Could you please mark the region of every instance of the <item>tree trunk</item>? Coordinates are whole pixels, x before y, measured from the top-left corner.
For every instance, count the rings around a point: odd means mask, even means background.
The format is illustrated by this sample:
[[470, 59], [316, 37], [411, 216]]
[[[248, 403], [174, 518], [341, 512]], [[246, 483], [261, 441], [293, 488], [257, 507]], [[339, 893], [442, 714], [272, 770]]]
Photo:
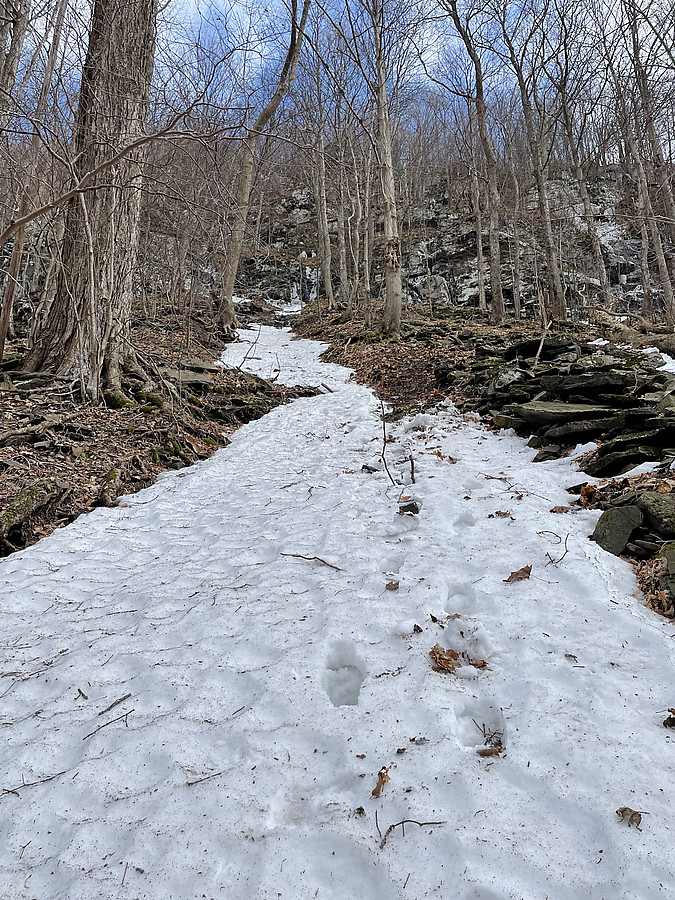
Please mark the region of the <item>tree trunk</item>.
[[386, 292], [382, 322], [382, 330], [385, 335], [398, 336], [400, 331], [402, 300], [401, 248], [398, 224], [398, 217], [393, 159], [393, 147], [386, 80], [387, 76], [382, 39], [383, 18], [381, 0], [375, 0], [372, 7], [372, 15], [377, 81], [375, 93], [377, 120], [377, 143], [379, 172], [383, 203], [384, 247], [382, 260]]
[[514, 194], [514, 201], [513, 224], [512, 230], [514, 247], [512, 262], [513, 270], [512, 285], [514, 309], [514, 314], [517, 321], [519, 321], [521, 316], [521, 266], [520, 243], [520, 225], [519, 221], [521, 208], [520, 187], [517, 177], [513, 161], [511, 158], [510, 165], [510, 171]]
[[374, 224], [373, 179], [372, 152], [368, 159], [365, 181], [364, 206], [364, 219], [365, 223], [364, 232], [363, 267], [364, 324], [366, 328], [372, 327], [372, 283], [371, 279], [374, 242]]
[[332, 310], [334, 306], [334, 294], [332, 280], [332, 253], [328, 217], [328, 208], [326, 192], [326, 178], [325, 155], [323, 133], [323, 127], [320, 123], [319, 130], [319, 146], [315, 156], [315, 189], [318, 226], [318, 254], [328, 309]]
[[640, 264], [641, 282], [643, 294], [642, 309], [642, 316], [646, 319], [651, 319], [653, 315], [653, 302], [651, 292], [651, 284], [648, 255], [649, 251], [649, 243], [648, 228], [645, 216], [643, 214], [641, 225], [641, 241]]
[[[22, 189], [17, 218], [21, 219], [28, 213], [31, 186], [36, 174], [41, 143], [38, 123], [42, 123], [46, 108], [50, 88], [59, 51], [63, 24], [69, 0], [59, 0], [53, 34], [45, 71], [34, 115], [34, 122], [26, 176]], [[9, 269], [3, 295], [2, 311], [0, 315], [0, 361], [3, 357], [6, 338], [12, 322], [12, 311], [16, 286], [19, 278], [28, 224], [21, 227], [14, 237]], [[0, 90], [0, 109], [5, 90], [3, 86]], [[4, 30], [0, 31], [0, 40]]]
[[[26, 365], [31, 369], [46, 369], [79, 377], [83, 396], [98, 402], [103, 385], [119, 390], [123, 359], [131, 357], [130, 328], [133, 277], [137, 255], [144, 148], [130, 152], [103, 174], [94, 177], [89, 192], [72, 197], [66, 209], [66, 223], [55, 298]], [[155, 42], [156, 0], [95, 0], [89, 44], [82, 75], [79, 100], [74, 129], [74, 172], [76, 180], [145, 133]]]
[[15, 85], [16, 75], [28, 26], [30, 11], [30, 0], [0, 0], [0, 134], [6, 131], [12, 114], [12, 91]]
[[345, 201], [345, 193], [344, 180], [346, 176], [343, 159], [339, 173], [337, 222], [338, 236], [339, 269], [340, 301], [344, 305], [347, 318], [351, 318], [352, 294], [348, 270]]
[[483, 243], [482, 232], [482, 217], [481, 206], [480, 187], [477, 172], [473, 170], [471, 180], [471, 196], [472, 204], [475, 220], [475, 232], [477, 252], [477, 274], [478, 296], [478, 308], [482, 311], [487, 311], [487, 306], [485, 288], [485, 273]]

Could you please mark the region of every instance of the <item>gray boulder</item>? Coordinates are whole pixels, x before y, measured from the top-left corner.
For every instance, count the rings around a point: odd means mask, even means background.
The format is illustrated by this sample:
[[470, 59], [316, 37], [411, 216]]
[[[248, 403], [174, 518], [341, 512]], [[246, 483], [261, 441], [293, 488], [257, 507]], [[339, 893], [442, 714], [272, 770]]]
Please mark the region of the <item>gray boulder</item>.
[[645, 492], [639, 496], [637, 503], [643, 512], [649, 527], [665, 538], [671, 539], [675, 538], [675, 495], [655, 492]]
[[607, 510], [603, 513], [597, 524], [592, 537], [595, 542], [605, 550], [615, 555], [619, 555], [624, 551], [633, 531], [643, 523], [643, 512], [636, 506], [627, 506], [625, 507], [614, 507]]

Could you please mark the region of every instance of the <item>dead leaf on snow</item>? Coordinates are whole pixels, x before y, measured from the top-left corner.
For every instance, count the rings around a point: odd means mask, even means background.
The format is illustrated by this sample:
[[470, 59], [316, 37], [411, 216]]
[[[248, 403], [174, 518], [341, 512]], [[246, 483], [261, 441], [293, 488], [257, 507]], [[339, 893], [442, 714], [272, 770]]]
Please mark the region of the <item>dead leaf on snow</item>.
[[555, 506], [549, 511], [552, 513], [559, 514], [566, 513], [571, 511], [571, 507], [567, 506]]
[[508, 578], [503, 580], [506, 583], [512, 583], [520, 581], [529, 579], [531, 574], [532, 569], [532, 565], [527, 565], [518, 570], [511, 573]]
[[388, 767], [383, 767], [378, 774], [378, 781], [376, 787], [372, 791], [372, 797], [379, 798], [382, 790], [385, 784], [391, 780], [388, 774]]
[[504, 751], [504, 747], [500, 746], [493, 746], [489, 747], [484, 747], [480, 748], [475, 752], [481, 757], [492, 757], [500, 755]]
[[392, 591], [398, 590], [399, 588], [400, 583], [397, 579], [396, 581], [391, 581], [386, 584], [386, 589]]
[[478, 669], [485, 669], [489, 667], [486, 661], [482, 659], [469, 659], [469, 664], [474, 667]]
[[461, 667], [461, 662], [459, 657], [459, 653], [451, 649], [444, 649], [438, 643], [429, 651], [429, 655], [433, 661], [435, 671], [443, 671], [454, 672], [457, 668]]

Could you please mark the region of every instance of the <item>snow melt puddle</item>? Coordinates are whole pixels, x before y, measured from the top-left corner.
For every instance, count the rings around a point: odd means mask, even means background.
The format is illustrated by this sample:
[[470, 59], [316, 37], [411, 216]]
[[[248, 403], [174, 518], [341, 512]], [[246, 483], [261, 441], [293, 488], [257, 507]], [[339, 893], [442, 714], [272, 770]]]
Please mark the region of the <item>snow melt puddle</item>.
[[[223, 360], [291, 384], [324, 385], [325, 395], [297, 400], [242, 428], [211, 460], [163, 479], [113, 510], [101, 509], [0, 564], [0, 719], [4, 738], [0, 755], [0, 896], [15, 898], [154, 900], [314, 898], [493, 900], [532, 898], [602, 900], [671, 896], [673, 745], [660, 720], [675, 701], [672, 626], [641, 607], [631, 568], [586, 540], [599, 513], [549, 511], [568, 502], [567, 486], [580, 480], [570, 459], [532, 466], [533, 451], [508, 433], [493, 434], [449, 406], [389, 428], [388, 467], [403, 486], [394, 490], [382, 466], [379, 403], [369, 390], [349, 381], [349, 370], [319, 361], [321, 346], [274, 328], [244, 332], [244, 342], [228, 348]], [[615, 814], [624, 805], [644, 812], [641, 833]], [[430, 649], [437, 659], [452, 659], [455, 672], [433, 670]], [[505, 584], [508, 574], [530, 564], [531, 578]], [[401, 491], [419, 506], [418, 514], [400, 512]], [[415, 458], [416, 484], [410, 484], [410, 453]]]

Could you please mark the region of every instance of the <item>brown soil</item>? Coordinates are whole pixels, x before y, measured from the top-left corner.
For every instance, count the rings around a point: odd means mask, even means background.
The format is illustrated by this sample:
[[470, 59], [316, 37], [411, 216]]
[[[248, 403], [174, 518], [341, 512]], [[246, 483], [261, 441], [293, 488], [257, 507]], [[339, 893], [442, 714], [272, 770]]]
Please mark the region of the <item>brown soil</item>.
[[450, 388], [440, 388], [435, 376], [436, 370], [445, 367], [468, 371], [476, 358], [476, 346], [496, 342], [503, 345], [541, 335], [541, 327], [531, 320], [496, 327], [489, 324], [487, 317], [472, 309], [458, 309], [442, 319], [433, 319], [412, 311], [405, 316], [400, 341], [385, 340], [373, 331], [366, 331], [362, 322], [340, 323], [340, 317], [317, 312], [315, 305], [307, 307], [294, 326], [297, 335], [327, 342], [330, 346], [323, 359], [353, 368], [357, 381], [371, 387], [392, 407], [394, 416], [416, 407], [427, 407], [447, 397], [460, 407], [473, 404], [477, 392], [466, 390], [460, 380]]

